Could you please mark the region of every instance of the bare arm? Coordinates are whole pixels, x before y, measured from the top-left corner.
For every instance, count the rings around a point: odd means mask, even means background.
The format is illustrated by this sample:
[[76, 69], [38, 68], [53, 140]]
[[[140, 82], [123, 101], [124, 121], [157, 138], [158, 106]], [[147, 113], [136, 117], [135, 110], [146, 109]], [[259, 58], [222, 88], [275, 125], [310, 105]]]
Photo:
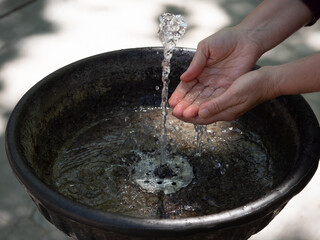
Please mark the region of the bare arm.
[[313, 17], [311, 10], [300, 0], [264, 0], [259, 6], [244, 19], [241, 23], [236, 26], [239, 30], [246, 33], [249, 39], [257, 43], [260, 47], [262, 54], [276, 46], [302, 27], [311, 21]]
[[266, 67], [266, 70], [269, 71], [272, 77], [271, 77], [275, 83], [277, 95], [285, 95], [305, 93], [314, 92], [320, 91], [320, 53], [318, 53], [286, 64], [270, 67]]

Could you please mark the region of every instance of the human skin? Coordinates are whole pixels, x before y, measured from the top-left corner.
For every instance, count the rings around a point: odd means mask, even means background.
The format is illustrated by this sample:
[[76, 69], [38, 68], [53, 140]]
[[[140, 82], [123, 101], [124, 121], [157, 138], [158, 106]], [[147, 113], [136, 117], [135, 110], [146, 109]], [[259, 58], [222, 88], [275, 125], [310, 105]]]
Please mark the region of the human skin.
[[224, 29], [201, 41], [198, 45], [196, 53], [189, 67], [181, 77], [181, 81], [169, 100], [169, 104], [173, 109], [173, 115], [184, 121], [199, 124], [208, 124], [218, 121], [227, 121], [236, 119], [255, 106], [265, 101], [284, 94], [295, 94], [316, 91], [320, 91], [320, 71], [319, 67], [320, 59], [320, 53], [291, 63], [275, 66], [263, 67], [255, 71], [251, 71], [257, 60], [267, 51], [279, 44], [296, 31], [307, 24], [313, 17], [308, 7], [300, 0], [265, 0], [237, 26]]

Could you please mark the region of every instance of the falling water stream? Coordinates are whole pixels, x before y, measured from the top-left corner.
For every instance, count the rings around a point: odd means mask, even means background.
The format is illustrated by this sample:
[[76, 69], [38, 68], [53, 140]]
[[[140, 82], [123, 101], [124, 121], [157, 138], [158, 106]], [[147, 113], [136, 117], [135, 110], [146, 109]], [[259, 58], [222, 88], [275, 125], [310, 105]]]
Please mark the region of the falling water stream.
[[[185, 19], [182, 15], [176, 15], [168, 13], [165, 13], [160, 16], [160, 21], [158, 35], [160, 40], [163, 45], [164, 49], [164, 58], [162, 62], [162, 78], [163, 86], [162, 90], [161, 107], [162, 110], [161, 115], [161, 151], [160, 166], [165, 165], [167, 160], [167, 144], [166, 121], [168, 113], [168, 92], [170, 80], [169, 78], [170, 70], [170, 61], [173, 55], [173, 51], [176, 46], [177, 41], [183, 37], [187, 28], [187, 23]], [[194, 128], [197, 134], [196, 139], [196, 154], [201, 155], [201, 140], [202, 136], [206, 133], [208, 127], [194, 124]]]
[[173, 51], [176, 46], [177, 41], [184, 35], [187, 27], [187, 24], [183, 16], [179, 15], [174, 15], [169, 13], [165, 13], [160, 16], [160, 21], [158, 35], [160, 40], [163, 45], [164, 49], [164, 58], [162, 62], [162, 80], [163, 84], [161, 100], [161, 110], [162, 108], [161, 117], [161, 150], [160, 167], [166, 163], [167, 155], [167, 144], [166, 121], [168, 113], [168, 92], [170, 80], [169, 78], [170, 70], [170, 61], [173, 55]]

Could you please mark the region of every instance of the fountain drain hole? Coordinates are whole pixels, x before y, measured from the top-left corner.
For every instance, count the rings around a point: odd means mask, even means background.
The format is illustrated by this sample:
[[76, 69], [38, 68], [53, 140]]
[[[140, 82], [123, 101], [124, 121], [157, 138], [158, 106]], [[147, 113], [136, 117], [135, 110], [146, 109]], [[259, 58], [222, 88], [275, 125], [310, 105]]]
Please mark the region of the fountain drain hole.
[[135, 164], [134, 169], [134, 174], [132, 175], [133, 181], [139, 185], [140, 187], [148, 192], [154, 193], [163, 191], [166, 194], [174, 193], [187, 186], [190, 184], [194, 176], [192, 167], [185, 158], [180, 156], [176, 156], [168, 161], [165, 165], [160, 166], [159, 162], [156, 158], [145, 155], [141, 157], [141, 160]]

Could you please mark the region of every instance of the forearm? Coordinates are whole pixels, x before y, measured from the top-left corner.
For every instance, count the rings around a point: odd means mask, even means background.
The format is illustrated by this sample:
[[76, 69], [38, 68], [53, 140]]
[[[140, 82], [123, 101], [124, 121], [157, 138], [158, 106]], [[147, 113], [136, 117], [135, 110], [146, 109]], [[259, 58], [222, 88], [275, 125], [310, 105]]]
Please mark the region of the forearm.
[[238, 25], [235, 27], [246, 34], [248, 39], [259, 47], [260, 55], [264, 53], [279, 44], [296, 31], [310, 22], [313, 17], [311, 10], [300, 0], [265, 0]]
[[297, 94], [305, 93], [314, 92], [320, 91], [320, 53], [318, 53], [313, 55], [288, 63], [276, 66], [264, 67], [260, 69], [263, 71], [267, 71], [271, 81], [270, 82], [274, 87], [275, 96]]

